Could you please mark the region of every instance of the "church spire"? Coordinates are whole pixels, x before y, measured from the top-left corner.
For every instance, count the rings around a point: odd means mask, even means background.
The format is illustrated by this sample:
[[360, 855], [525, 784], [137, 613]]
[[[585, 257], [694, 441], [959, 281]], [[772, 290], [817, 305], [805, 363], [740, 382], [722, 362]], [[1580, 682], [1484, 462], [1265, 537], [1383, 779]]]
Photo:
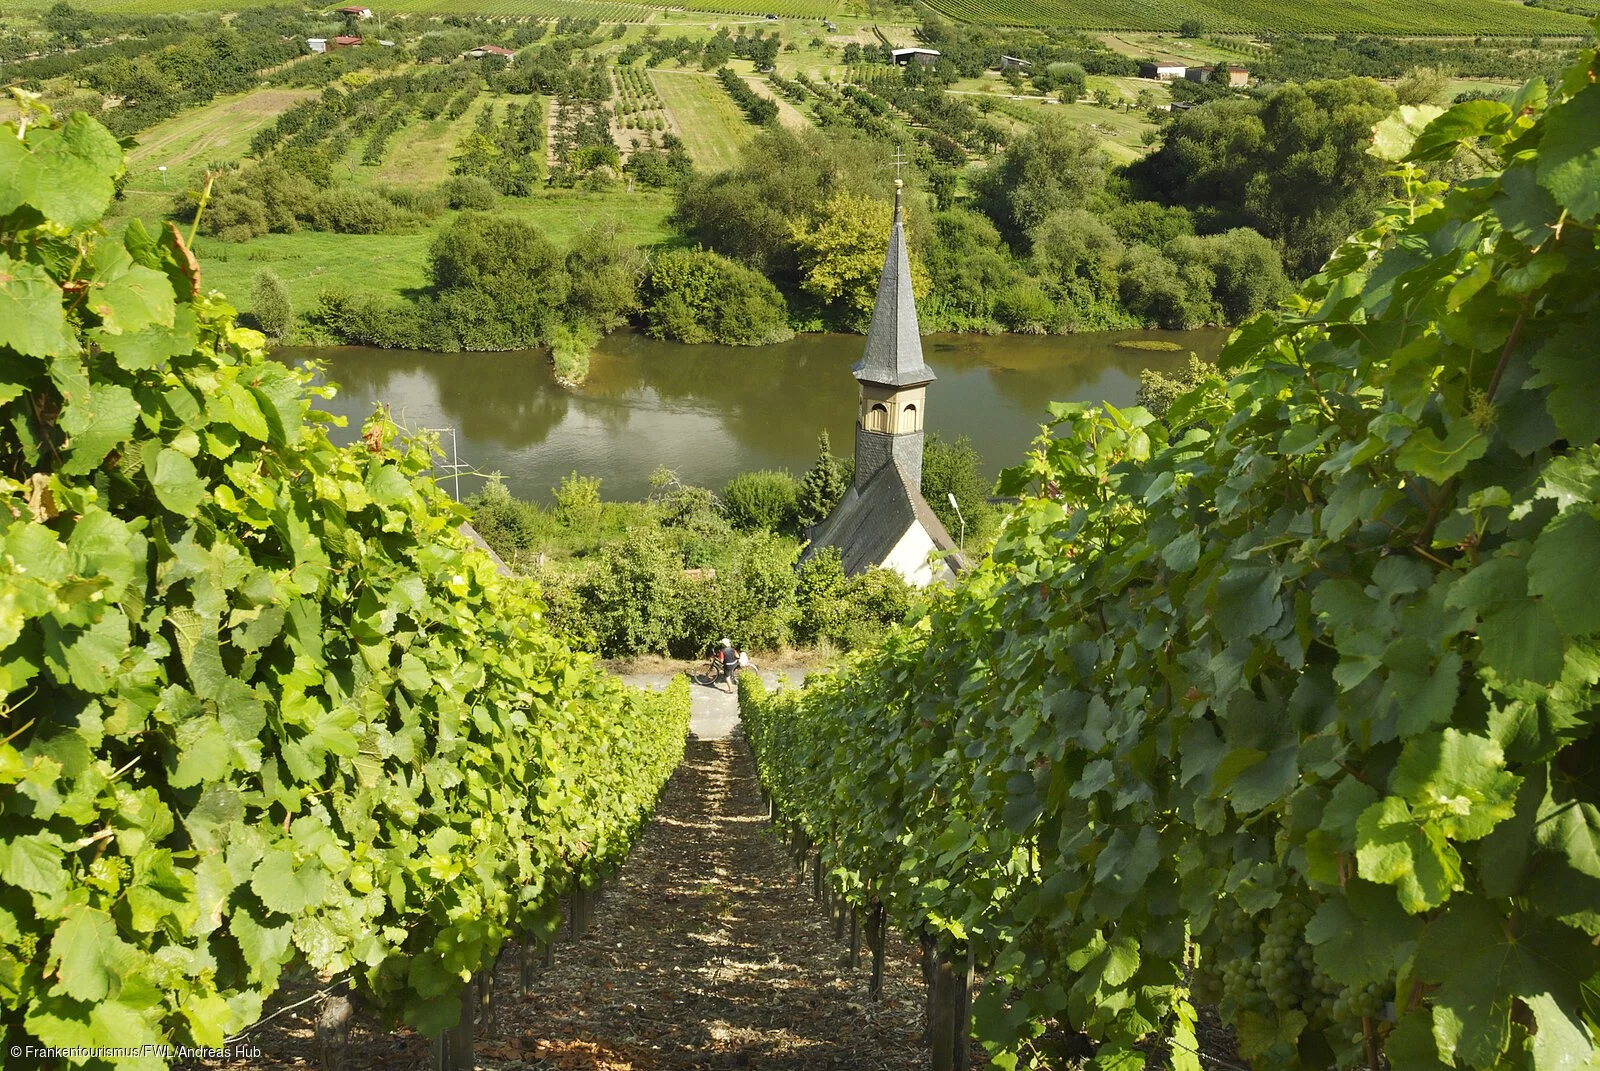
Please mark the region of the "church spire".
[[896, 178], [895, 183], [895, 203], [893, 224], [863, 357], [851, 370], [859, 381], [894, 387], [902, 387], [928, 383], [937, 378], [923, 359], [904, 227], [902, 201], [903, 180]]

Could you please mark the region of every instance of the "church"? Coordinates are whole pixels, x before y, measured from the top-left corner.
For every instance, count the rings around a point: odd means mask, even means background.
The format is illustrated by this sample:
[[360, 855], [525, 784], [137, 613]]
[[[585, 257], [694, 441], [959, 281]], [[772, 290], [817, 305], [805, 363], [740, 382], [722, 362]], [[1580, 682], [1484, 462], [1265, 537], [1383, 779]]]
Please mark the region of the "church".
[[902, 201], [903, 182], [897, 178], [893, 224], [863, 357], [851, 369], [860, 389], [852, 484], [828, 518], [812, 528], [805, 558], [827, 547], [838, 548], [846, 575], [855, 575], [874, 567], [892, 569], [916, 587], [953, 576], [962, 564], [947, 530], [921, 495], [921, 482], [927, 386], [937, 378], [923, 357], [904, 227]]

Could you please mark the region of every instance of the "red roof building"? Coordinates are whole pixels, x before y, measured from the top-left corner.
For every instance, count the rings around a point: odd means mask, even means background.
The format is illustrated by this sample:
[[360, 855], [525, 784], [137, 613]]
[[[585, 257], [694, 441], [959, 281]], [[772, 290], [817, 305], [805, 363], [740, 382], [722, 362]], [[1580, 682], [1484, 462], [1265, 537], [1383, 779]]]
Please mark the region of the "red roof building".
[[341, 35], [333, 38], [329, 43], [329, 48], [341, 48], [356, 47], [361, 45], [363, 40], [360, 36], [350, 35]]

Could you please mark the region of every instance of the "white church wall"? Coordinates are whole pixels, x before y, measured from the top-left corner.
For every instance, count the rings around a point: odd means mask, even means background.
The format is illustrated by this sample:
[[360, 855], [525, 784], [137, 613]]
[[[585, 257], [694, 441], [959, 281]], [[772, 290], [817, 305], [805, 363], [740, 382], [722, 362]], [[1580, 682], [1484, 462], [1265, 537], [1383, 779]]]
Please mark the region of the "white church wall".
[[935, 542], [925, 528], [919, 523], [913, 523], [882, 562], [882, 567], [898, 572], [911, 586], [924, 587], [938, 579], [947, 579], [951, 574], [949, 568], [940, 562], [937, 567], [929, 565], [930, 557], [937, 549]]

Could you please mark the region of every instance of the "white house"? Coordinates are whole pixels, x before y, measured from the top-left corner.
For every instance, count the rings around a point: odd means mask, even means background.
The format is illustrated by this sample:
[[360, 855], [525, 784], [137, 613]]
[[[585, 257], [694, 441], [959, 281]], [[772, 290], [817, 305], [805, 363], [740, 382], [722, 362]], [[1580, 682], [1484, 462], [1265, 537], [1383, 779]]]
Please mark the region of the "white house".
[[851, 369], [860, 386], [853, 483], [828, 518], [813, 528], [803, 559], [829, 546], [838, 548], [846, 575], [855, 575], [873, 567], [892, 569], [916, 587], [950, 577], [962, 566], [951, 536], [923, 498], [920, 488], [927, 385], [937, 378], [923, 358], [904, 229], [900, 180], [896, 180], [894, 221], [863, 357]]

